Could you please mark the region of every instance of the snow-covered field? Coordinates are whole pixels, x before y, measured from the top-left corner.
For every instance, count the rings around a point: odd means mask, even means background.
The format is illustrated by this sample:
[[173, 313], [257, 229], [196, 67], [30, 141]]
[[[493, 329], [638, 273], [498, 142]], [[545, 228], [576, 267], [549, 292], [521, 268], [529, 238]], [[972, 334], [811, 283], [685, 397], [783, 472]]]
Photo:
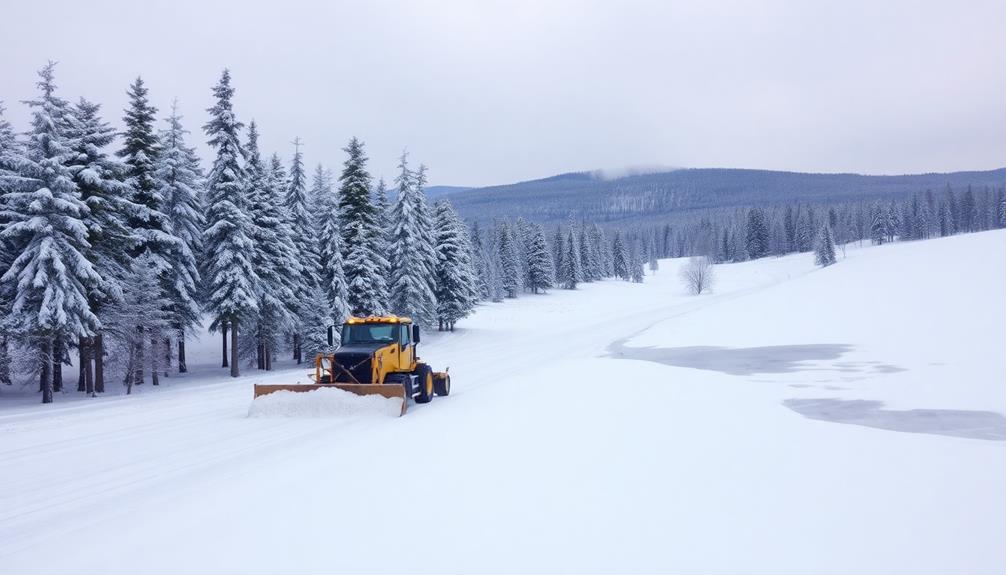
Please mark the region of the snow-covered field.
[[191, 376], [170, 378], [160, 390], [145, 385], [136, 396], [93, 399], [59, 396], [52, 406], [35, 405], [36, 397], [0, 399], [0, 573], [588, 573], [1002, 573], [1006, 567], [1002, 538], [1006, 504], [1006, 374], [1002, 366], [1006, 323], [1006, 231], [850, 250], [835, 267], [816, 269], [809, 254], [720, 266], [714, 295], [686, 296], [670, 259], [643, 286], [611, 281], [483, 307], [454, 334], [426, 334], [420, 353], [436, 367], [451, 366], [453, 393], [395, 419], [377, 406], [333, 406], [339, 417], [269, 417], [274, 407], [250, 410], [252, 383], [304, 380], [304, 367], [230, 380], [218, 367], [217, 338], [194, 345]]

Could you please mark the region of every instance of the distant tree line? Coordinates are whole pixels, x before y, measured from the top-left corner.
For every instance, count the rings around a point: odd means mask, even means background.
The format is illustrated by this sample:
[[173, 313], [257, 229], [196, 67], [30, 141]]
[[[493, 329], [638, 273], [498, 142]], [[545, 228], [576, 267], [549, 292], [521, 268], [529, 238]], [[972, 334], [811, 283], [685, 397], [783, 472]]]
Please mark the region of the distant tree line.
[[[877, 245], [897, 241], [909, 241], [996, 229], [1006, 227], [1006, 190], [966, 186], [960, 189], [947, 188], [938, 193], [930, 190], [913, 193], [895, 199], [818, 204], [794, 203], [762, 207], [750, 207], [725, 210], [693, 211], [679, 216], [672, 222], [646, 227], [639, 231], [642, 245], [656, 251], [658, 257], [706, 256], [716, 263], [737, 262], [764, 257], [814, 251], [817, 247], [831, 245], [841, 249], [850, 242], [870, 242]], [[823, 262], [831, 260], [825, 253]]]

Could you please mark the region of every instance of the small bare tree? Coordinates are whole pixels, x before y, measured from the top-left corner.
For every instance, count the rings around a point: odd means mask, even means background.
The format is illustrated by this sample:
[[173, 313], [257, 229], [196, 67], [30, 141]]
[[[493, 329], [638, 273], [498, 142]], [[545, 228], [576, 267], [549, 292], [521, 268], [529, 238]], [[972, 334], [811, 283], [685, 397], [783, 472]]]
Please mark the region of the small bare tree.
[[715, 278], [713, 266], [708, 257], [702, 256], [690, 258], [688, 262], [681, 270], [680, 275], [682, 280], [689, 292], [695, 295], [711, 290]]

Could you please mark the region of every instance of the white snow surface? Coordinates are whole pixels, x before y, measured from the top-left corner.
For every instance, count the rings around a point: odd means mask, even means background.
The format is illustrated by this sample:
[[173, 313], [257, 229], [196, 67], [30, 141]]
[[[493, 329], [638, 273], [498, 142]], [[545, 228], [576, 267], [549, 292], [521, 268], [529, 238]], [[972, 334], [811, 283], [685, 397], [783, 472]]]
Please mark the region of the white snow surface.
[[[219, 336], [207, 336], [190, 350], [192, 374], [168, 378], [158, 389], [144, 384], [133, 397], [80, 398], [72, 391], [43, 407], [35, 394], [0, 388], [0, 574], [532, 573], [1002, 574], [1006, 561], [1002, 536], [1006, 505], [1006, 377], [1002, 369], [1006, 231], [996, 231], [928, 241], [849, 250], [832, 268], [814, 268], [812, 253], [717, 267], [718, 281], [713, 294], [689, 297], [677, 277], [678, 260], [665, 260], [644, 285], [607, 281], [481, 307], [452, 334], [425, 333], [419, 353], [437, 369], [450, 366], [453, 394], [410, 409], [404, 418], [343, 406], [349, 417], [248, 417], [253, 384], [305, 381], [305, 365], [264, 374], [249, 368], [235, 381], [219, 368]], [[301, 410], [280, 397], [286, 416]]]
[[249, 409], [249, 417], [356, 417], [364, 415], [380, 414], [397, 417], [401, 414], [402, 402], [400, 398], [385, 398], [377, 395], [361, 396], [335, 388], [322, 388], [304, 392], [298, 392], [283, 390], [255, 398]]

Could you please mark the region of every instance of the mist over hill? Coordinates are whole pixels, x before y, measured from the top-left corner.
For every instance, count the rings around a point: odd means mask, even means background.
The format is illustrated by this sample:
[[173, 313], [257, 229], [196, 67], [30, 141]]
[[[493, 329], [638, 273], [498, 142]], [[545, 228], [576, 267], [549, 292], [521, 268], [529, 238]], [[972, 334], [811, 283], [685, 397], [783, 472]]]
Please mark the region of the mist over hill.
[[969, 186], [999, 188], [1006, 186], [1006, 169], [901, 175], [819, 174], [749, 169], [683, 169], [613, 178], [605, 178], [597, 172], [566, 173], [546, 178], [504, 185], [456, 190], [440, 188], [437, 195], [447, 196], [465, 219], [487, 220], [496, 217], [523, 217], [531, 221], [548, 222], [562, 221], [571, 217], [606, 223], [645, 222], [688, 211], [758, 205], [769, 206], [793, 202], [832, 203], [900, 197], [914, 192], [941, 191], [949, 187], [957, 189]]

